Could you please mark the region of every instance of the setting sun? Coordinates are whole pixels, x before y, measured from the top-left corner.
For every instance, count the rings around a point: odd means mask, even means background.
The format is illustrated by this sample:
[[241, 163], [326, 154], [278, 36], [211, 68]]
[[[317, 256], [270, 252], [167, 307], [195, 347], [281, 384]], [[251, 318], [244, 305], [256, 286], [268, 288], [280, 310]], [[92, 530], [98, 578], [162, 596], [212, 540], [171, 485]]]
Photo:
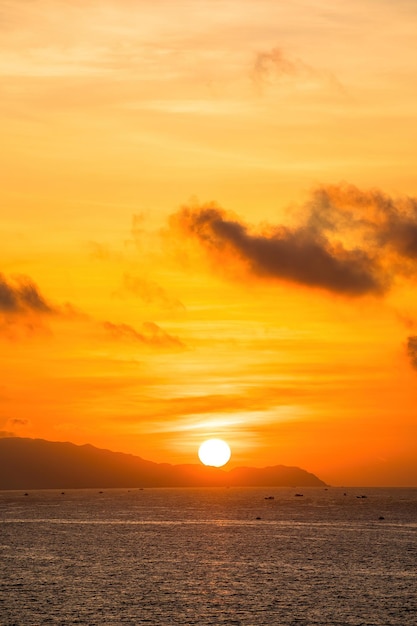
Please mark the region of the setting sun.
[[207, 466], [221, 467], [227, 463], [231, 456], [231, 451], [229, 446], [225, 441], [218, 439], [210, 439], [202, 443], [199, 448], [198, 453], [199, 458], [202, 463]]

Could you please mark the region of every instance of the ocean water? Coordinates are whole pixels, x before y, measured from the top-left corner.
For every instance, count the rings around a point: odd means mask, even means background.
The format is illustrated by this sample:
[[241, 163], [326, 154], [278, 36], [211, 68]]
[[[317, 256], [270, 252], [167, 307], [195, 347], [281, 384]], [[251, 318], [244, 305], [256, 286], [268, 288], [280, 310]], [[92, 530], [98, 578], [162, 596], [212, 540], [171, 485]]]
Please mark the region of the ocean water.
[[415, 626], [417, 622], [417, 489], [371, 489], [307, 488], [297, 496], [294, 488], [213, 489], [142, 489], [50, 491], [0, 492], [0, 622], [1, 626], [53, 624], [118, 625], [262, 625], [309, 626], [317, 625]]

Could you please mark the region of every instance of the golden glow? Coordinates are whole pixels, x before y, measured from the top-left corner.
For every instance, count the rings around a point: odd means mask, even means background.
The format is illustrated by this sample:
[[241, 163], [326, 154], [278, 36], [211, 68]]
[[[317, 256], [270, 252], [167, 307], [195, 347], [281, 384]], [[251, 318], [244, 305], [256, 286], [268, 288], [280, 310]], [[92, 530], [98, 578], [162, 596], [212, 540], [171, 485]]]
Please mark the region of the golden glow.
[[231, 452], [229, 445], [224, 441], [220, 439], [209, 439], [201, 444], [198, 450], [198, 455], [200, 460], [204, 465], [218, 467], [224, 466], [230, 460]]

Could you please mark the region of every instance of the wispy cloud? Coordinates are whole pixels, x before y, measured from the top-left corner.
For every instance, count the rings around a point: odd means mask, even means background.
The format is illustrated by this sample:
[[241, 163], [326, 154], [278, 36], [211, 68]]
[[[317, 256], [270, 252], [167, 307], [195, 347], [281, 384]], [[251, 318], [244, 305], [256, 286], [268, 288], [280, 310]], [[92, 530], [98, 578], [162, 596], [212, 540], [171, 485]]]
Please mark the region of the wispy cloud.
[[158, 348], [173, 349], [185, 349], [185, 346], [180, 339], [169, 334], [156, 324], [152, 322], [144, 322], [139, 331], [126, 323], [116, 324], [105, 320], [103, 327], [108, 334], [115, 340], [137, 343], [144, 345]]
[[123, 288], [128, 292], [136, 296], [147, 304], [153, 304], [163, 309], [174, 311], [185, 311], [185, 306], [179, 300], [169, 295], [166, 290], [155, 282], [150, 280], [129, 274], [124, 274]]
[[256, 55], [250, 72], [250, 76], [258, 92], [262, 93], [266, 88], [270, 87], [274, 84], [281, 83], [286, 79], [298, 77], [299, 81], [302, 77], [311, 76], [315, 76], [314, 70], [299, 60], [295, 61], [291, 60], [286, 56], [281, 48], [276, 47], [270, 50], [259, 52]]
[[12, 281], [0, 274], [0, 311], [9, 314], [17, 314], [30, 312], [40, 314], [56, 314], [57, 310], [50, 304], [42, 294], [36, 284], [28, 277], [24, 276], [16, 278]]
[[14, 426], [26, 426], [30, 425], [30, 421], [29, 419], [21, 418], [12, 418], [7, 422]]
[[27, 430], [31, 425], [31, 420], [24, 418], [9, 418], [4, 425], [4, 430], [0, 430], [0, 438], [22, 436], [26, 436], [28, 431]]
[[[184, 350], [186, 347], [180, 339], [168, 333], [155, 323], [151, 321], [143, 322], [138, 330], [128, 324], [97, 320], [69, 303], [54, 305], [42, 293], [34, 281], [28, 277], [18, 277], [11, 280], [0, 274], [0, 335], [5, 339], [13, 341], [20, 341], [35, 336], [51, 336], [52, 332], [49, 327], [49, 323], [54, 319], [57, 324], [60, 320], [66, 324], [57, 332], [61, 337], [63, 333], [71, 335], [77, 328], [95, 334], [98, 326], [104, 329], [106, 338], [124, 342], [140, 344], [145, 347], [169, 350]], [[144, 298], [155, 299], [167, 307], [181, 306], [169, 297], [155, 284], [132, 280], [129, 284], [132, 290], [137, 288]]]
[[379, 258], [386, 257], [389, 252], [394, 253], [404, 260], [408, 259], [413, 261], [417, 259], [417, 199], [412, 197], [405, 197], [393, 198], [379, 189], [362, 190], [352, 185], [345, 184], [323, 187], [316, 190], [307, 206], [308, 226], [317, 232], [332, 233], [345, 237], [353, 234], [359, 241], [363, 247], [371, 248], [378, 253]]
[[285, 81], [294, 80], [299, 84], [307, 85], [310, 87], [334, 87], [339, 91], [344, 89], [336, 78], [332, 75], [314, 68], [300, 59], [292, 59], [279, 47], [275, 47], [269, 50], [258, 52], [255, 57], [250, 73], [252, 80], [258, 91], [262, 93], [266, 88], [271, 87], [275, 84], [281, 84]]
[[112, 250], [109, 245], [93, 241], [88, 242], [89, 254], [90, 258], [100, 261], [109, 261], [116, 260], [118, 261], [122, 259], [121, 253]]
[[414, 369], [417, 369], [417, 336], [413, 335], [415, 336], [409, 336], [407, 339], [407, 353], [411, 364]]
[[0, 438], [4, 438], [15, 437], [16, 435], [13, 431], [0, 430]]

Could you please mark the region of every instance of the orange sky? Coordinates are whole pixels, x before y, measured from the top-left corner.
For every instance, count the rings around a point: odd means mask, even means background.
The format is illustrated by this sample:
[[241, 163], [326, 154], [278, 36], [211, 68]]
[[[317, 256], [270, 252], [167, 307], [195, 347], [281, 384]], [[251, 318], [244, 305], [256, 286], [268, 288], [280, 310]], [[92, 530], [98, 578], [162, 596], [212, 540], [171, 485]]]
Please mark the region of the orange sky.
[[406, 0], [299, 1], [251, 0], [112, 0], [6, 0], [0, 3], [1, 216], [3, 240], [0, 252], [1, 433], [83, 443], [131, 453], [159, 462], [197, 462], [197, 446], [208, 436], [224, 437], [233, 449], [231, 465], [299, 465], [333, 485], [417, 485], [417, 306], [414, 294], [417, 269], [417, 7]]

